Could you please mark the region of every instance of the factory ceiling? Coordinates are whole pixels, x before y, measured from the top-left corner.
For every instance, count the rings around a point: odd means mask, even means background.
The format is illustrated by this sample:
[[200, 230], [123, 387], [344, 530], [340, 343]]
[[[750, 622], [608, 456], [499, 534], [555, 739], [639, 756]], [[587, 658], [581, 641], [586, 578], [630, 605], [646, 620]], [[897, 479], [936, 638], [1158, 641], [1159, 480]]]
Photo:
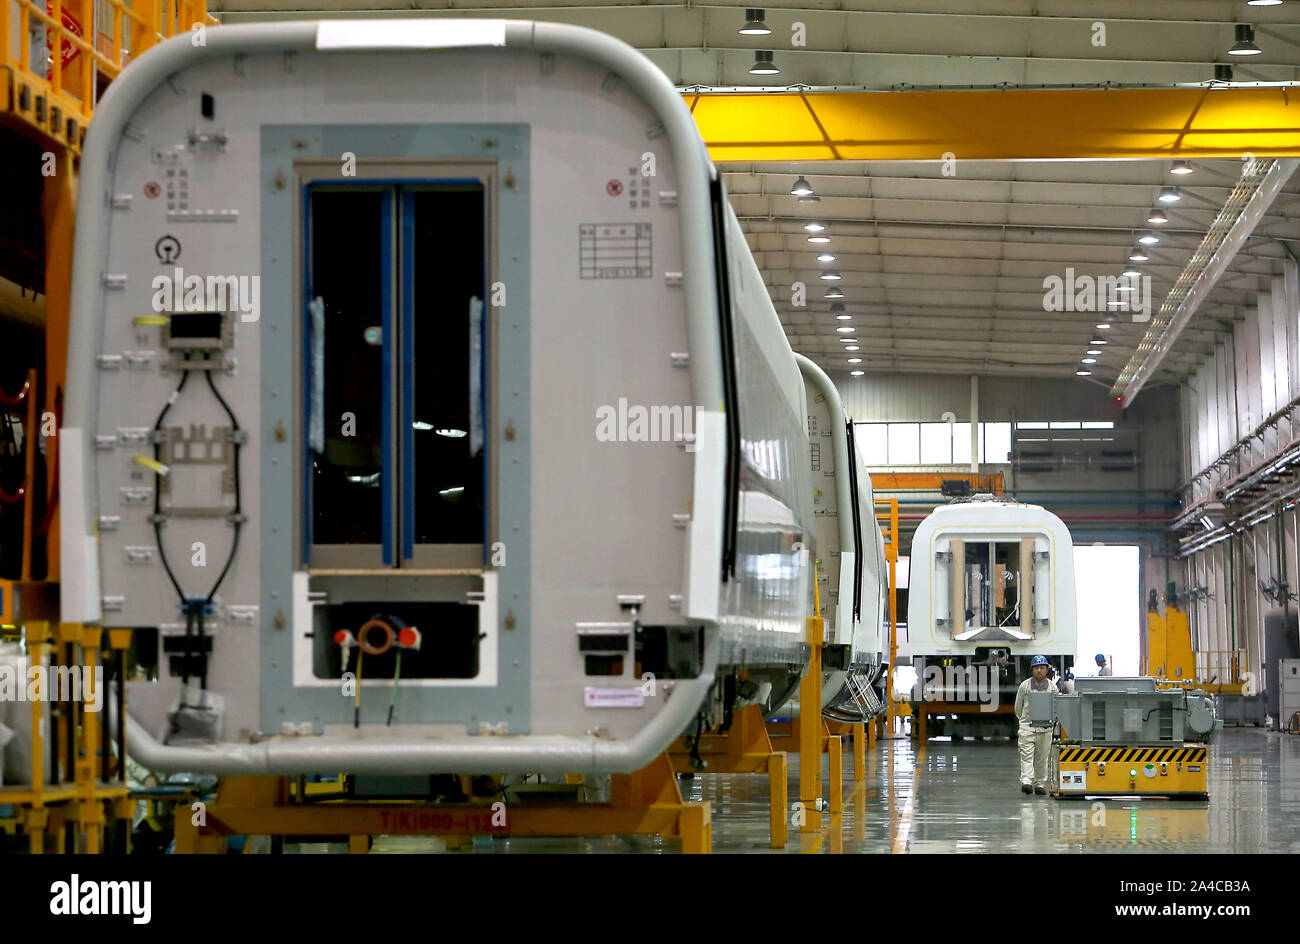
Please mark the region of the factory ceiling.
[[[734, 163], [723, 165], [728, 191], [793, 346], [830, 369], [1064, 376], [1091, 369], [1088, 379], [1111, 387], [1147, 333], [1148, 324], [1127, 311], [1051, 311], [1046, 278], [1118, 276], [1130, 267], [1150, 277], [1151, 309], [1157, 310], [1230, 197], [1243, 168], [1236, 160], [1192, 160], [1188, 176], [1171, 176], [1172, 160], [1042, 162], [961, 162], [959, 171], [937, 162]], [[214, 0], [209, 9], [225, 23], [318, 16], [503, 16], [579, 24], [607, 32], [644, 51], [680, 88], [790, 88], [881, 90], [1053, 87], [1156, 87], [1208, 83], [1218, 66], [1231, 65], [1236, 83], [1300, 83], [1300, 2], [1261, 7], [1231, 0], [847, 0], [830, 9], [810, 2], [765, 7], [761, 16], [771, 34], [743, 35], [745, 3], [639, 3], [413, 0], [399, 5], [393, 0]], [[1284, 187], [1146, 383], [1183, 380], [1199, 365], [1300, 245], [1299, 175]], [[1128, 263], [1137, 237], [1148, 231], [1160, 236], [1143, 263]], [[1245, 24], [1261, 53], [1247, 57], [1228, 55]], [[756, 50], [770, 50], [779, 74], [751, 76]], [[812, 186], [817, 202], [799, 202], [789, 190], [800, 175]], [[1161, 187], [1178, 186], [1178, 202], [1159, 203]], [[1168, 223], [1147, 223], [1153, 207], [1164, 210]], [[851, 319], [836, 319], [831, 303], [840, 302]], [[796, 304], [795, 282], [807, 286], [803, 305]], [[833, 283], [819, 278], [829, 268], [843, 276]], [[808, 221], [827, 224], [819, 234], [803, 229]], [[844, 293], [842, 300], [824, 297], [832, 287]], [[808, 243], [809, 235], [830, 237], [829, 243]]]

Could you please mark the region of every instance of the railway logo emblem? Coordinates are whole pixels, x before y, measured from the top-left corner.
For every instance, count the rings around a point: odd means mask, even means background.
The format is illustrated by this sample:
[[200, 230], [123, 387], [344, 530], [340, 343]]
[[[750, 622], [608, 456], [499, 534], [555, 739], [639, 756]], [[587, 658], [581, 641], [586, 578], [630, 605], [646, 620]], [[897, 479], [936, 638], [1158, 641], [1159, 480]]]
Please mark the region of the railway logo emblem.
[[165, 265], [174, 263], [181, 256], [181, 243], [173, 236], [168, 234], [159, 238], [155, 244], [154, 250], [159, 262]]
[[610, 179], [606, 185], [606, 191], [609, 196], [616, 197], [622, 194], [623, 190], [623, 185], [621, 181], [617, 179]]

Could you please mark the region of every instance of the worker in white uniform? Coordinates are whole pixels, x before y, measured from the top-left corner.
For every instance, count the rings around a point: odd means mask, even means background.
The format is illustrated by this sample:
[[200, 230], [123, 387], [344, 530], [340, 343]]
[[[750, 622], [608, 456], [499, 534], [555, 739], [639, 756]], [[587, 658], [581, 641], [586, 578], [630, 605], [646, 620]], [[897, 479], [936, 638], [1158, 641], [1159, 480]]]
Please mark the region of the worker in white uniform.
[[1103, 654], [1098, 653], [1095, 657], [1095, 662], [1098, 669], [1098, 676], [1112, 676], [1112, 671], [1107, 664], [1107, 660]]
[[1035, 727], [1030, 724], [1029, 692], [1058, 692], [1057, 686], [1048, 678], [1049, 663], [1045, 657], [1038, 655], [1031, 660], [1031, 676], [1021, 683], [1015, 696], [1015, 710], [1019, 723], [1018, 734], [1020, 761], [1020, 784], [1022, 793], [1046, 794], [1046, 781], [1048, 766], [1048, 753], [1051, 747], [1052, 727]]

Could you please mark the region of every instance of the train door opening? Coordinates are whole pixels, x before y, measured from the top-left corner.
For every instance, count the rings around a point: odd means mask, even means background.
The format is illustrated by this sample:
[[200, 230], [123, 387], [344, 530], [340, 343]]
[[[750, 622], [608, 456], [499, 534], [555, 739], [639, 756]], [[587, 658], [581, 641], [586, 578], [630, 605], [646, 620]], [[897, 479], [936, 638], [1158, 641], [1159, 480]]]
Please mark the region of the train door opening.
[[488, 409], [489, 328], [485, 303], [488, 268], [488, 190], [483, 179], [308, 184], [305, 197], [304, 316], [304, 562], [313, 567], [380, 568], [446, 568], [482, 566], [489, 527], [488, 470], [484, 431]]

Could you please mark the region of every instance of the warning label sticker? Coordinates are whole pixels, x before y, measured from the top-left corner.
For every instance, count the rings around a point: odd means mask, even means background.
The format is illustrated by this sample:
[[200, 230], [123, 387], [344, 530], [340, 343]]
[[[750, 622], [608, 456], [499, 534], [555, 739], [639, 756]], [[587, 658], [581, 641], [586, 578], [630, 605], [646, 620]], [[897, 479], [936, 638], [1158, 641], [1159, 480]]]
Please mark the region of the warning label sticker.
[[1071, 791], [1082, 791], [1087, 789], [1086, 775], [1083, 770], [1062, 770], [1060, 773], [1060, 788], [1062, 792]]
[[613, 223], [607, 224], [588, 223], [579, 225], [579, 247], [580, 279], [617, 279], [650, 278], [652, 274], [652, 226], [648, 223]]
[[633, 688], [607, 688], [585, 687], [584, 692], [584, 703], [586, 707], [609, 708], [639, 708], [645, 705], [645, 695], [639, 687]]

